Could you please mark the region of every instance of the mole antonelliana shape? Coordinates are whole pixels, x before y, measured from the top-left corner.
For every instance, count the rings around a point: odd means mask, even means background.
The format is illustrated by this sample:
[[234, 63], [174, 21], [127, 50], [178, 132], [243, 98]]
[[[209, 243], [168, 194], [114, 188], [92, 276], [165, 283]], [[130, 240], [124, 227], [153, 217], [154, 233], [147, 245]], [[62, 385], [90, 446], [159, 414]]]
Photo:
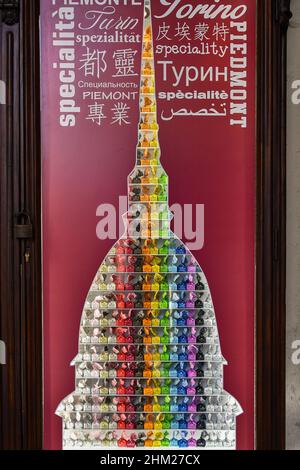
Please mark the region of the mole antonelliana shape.
[[128, 212], [124, 217], [126, 228], [125, 234], [110, 251], [101, 265], [90, 288], [82, 314], [78, 354], [72, 363], [76, 370], [75, 391], [63, 400], [56, 411], [63, 420], [63, 449], [160, 448], [205, 448], [236, 449], [236, 418], [242, 411], [238, 402], [223, 389], [223, 368], [226, 363], [222, 355], [212, 299], [206, 278], [195, 258], [170, 230], [171, 215], [168, 204], [168, 177], [160, 163], [155, 84], [155, 68], [150, 0], [145, 0], [140, 99], [140, 118], [136, 165], [128, 180]]

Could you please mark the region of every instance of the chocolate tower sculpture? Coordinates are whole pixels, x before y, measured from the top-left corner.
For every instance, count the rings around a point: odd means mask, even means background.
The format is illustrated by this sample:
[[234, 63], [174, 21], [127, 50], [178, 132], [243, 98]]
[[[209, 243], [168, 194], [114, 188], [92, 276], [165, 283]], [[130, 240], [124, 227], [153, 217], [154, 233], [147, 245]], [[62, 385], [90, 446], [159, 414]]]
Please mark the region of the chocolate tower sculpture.
[[160, 163], [156, 107], [154, 55], [150, 0], [145, 0], [140, 105], [139, 139], [136, 165], [128, 181], [129, 207], [125, 217], [126, 232], [109, 253], [99, 268], [87, 297], [82, 316], [79, 340], [79, 352], [72, 364], [76, 369], [76, 391], [62, 401], [56, 413], [63, 419], [63, 449], [118, 448], [207, 448], [236, 449], [236, 418], [242, 411], [237, 401], [223, 390], [223, 368], [226, 363], [221, 352], [214, 309], [207, 280], [194, 257], [170, 230], [171, 216], [168, 205], [168, 178]]

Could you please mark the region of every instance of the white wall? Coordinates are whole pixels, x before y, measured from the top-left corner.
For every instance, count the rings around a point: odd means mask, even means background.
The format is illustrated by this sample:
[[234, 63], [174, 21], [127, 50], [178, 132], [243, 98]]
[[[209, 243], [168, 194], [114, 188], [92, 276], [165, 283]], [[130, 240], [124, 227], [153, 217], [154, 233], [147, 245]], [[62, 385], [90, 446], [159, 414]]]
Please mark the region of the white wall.
[[300, 366], [292, 363], [292, 343], [300, 338], [300, 105], [292, 104], [292, 83], [296, 80], [300, 80], [300, 0], [292, 0], [291, 4], [293, 15], [288, 35], [288, 133], [287, 166], [288, 188], [287, 211], [288, 215], [287, 226], [287, 449], [300, 449]]

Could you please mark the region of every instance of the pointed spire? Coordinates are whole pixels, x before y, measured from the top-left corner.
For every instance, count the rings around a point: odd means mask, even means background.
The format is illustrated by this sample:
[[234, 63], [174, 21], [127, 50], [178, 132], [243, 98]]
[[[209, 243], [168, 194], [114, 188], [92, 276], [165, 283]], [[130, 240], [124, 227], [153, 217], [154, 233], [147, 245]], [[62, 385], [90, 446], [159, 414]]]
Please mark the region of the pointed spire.
[[127, 216], [128, 220], [134, 222], [127, 225], [127, 230], [132, 238], [170, 239], [170, 225], [171, 215], [168, 204], [168, 177], [160, 162], [160, 150], [158, 138], [159, 127], [157, 121], [157, 111], [155, 77], [155, 68], [153, 34], [150, 0], [144, 0], [144, 14], [141, 71], [141, 79], [139, 105], [140, 109], [140, 118], [138, 130], [137, 158], [135, 168], [129, 177], [128, 204], [129, 210]]
[[[157, 122], [157, 106], [155, 88], [155, 66], [154, 55], [153, 34], [151, 8], [151, 0], [144, 0], [144, 17], [143, 32], [142, 55], [141, 73], [140, 96], [140, 112], [139, 135], [138, 148], [149, 149], [153, 149], [153, 153], [159, 154], [158, 130], [159, 128]], [[154, 152], [156, 148], [158, 151]]]

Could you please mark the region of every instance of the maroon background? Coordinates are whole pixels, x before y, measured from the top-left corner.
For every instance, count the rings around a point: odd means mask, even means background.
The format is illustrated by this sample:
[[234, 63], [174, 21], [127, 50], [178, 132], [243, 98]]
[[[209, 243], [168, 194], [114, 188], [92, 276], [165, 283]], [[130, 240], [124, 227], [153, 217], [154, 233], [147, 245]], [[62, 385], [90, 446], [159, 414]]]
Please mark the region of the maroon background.
[[[44, 415], [45, 449], [61, 449], [61, 419], [53, 414], [61, 399], [74, 390], [74, 369], [68, 366], [77, 353], [79, 325], [84, 301], [97, 269], [114, 242], [99, 241], [96, 236], [96, 208], [102, 203], [110, 203], [118, 207], [118, 197], [127, 193], [127, 176], [134, 166], [137, 137], [138, 105], [134, 106], [131, 115], [132, 125], [123, 127], [106, 125], [103, 129], [79, 117], [76, 128], [63, 128], [58, 125], [58, 84], [57, 71], [52, 70], [52, 64], [57, 58], [57, 53], [51, 45], [52, 20], [49, 14], [51, 0], [42, 0], [42, 75], [43, 177], [44, 301]], [[231, 4], [248, 4], [249, 47], [248, 54], [248, 128], [230, 127], [227, 119], [197, 118], [177, 118], [169, 122], [160, 121], [160, 140], [163, 164], [170, 178], [170, 204], [205, 204], [205, 247], [195, 254], [208, 279], [215, 306], [223, 355], [230, 363], [225, 369], [225, 389], [238, 399], [245, 412], [238, 420], [238, 449], [254, 449], [254, 329], [255, 159], [255, 36], [256, 0], [231, 1]], [[161, 68], [157, 67], [157, 90], [172, 89], [162, 82]], [[153, 15], [162, 11], [159, 2], [153, 2]], [[139, 7], [126, 7], [126, 16], [132, 11], [136, 17]], [[165, 20], [176, 25], [176, 19], [173, 15]], [[185, 62], [195, 64], [195, 58], [188, 56]], [[159, 21], [154, 20], [154, 31], [158, 30]], [[206, 60], [200, 57], [199, 64], [205, 64]], [[182, 60], [177, 56], [176, 63], [181, 64]], [[164, 107], [164, 103], [159, 103], [159, 111]], [[185, 107], [183, 102], [175, 108]], [[119, 7], [121, 15], [125, 10]]]

